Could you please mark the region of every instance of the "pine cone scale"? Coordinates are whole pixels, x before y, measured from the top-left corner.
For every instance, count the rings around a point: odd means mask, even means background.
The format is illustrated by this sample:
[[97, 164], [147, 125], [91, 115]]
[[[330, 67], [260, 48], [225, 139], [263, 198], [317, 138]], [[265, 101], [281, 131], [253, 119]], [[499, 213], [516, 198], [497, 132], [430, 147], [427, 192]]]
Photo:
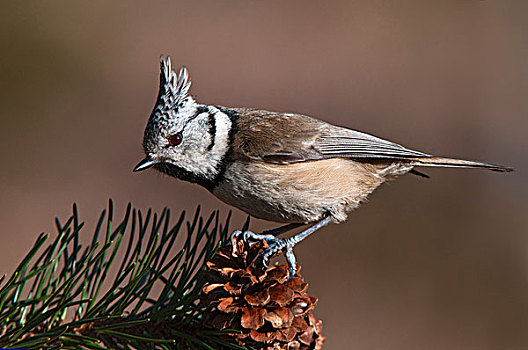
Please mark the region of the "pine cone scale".
[[232, 335], [240, 344], [259, 349], [321, 349], [325, 338], [321, 333], [322, 322], [314, 317], [312, 313], [318, 299], [306, 293], [308, 285], [299, 273], [290, 279], [287, 265], [273, 266], [266, 269], [258, 269], [254, 267], [254, 260], [268, 245], [264, 242], [259, 242], [250, 246], [239, 239], [236, 243], [236, 253], [233, 253], [231, 245], [221, 248], [212, 260], [207, 263], [207, 270], [203, 276], [208, 283], [202, 290], [201, 303], [213, 309], [203, 321], [205, 326], [214, 329], [235, 329], [241, 332]]

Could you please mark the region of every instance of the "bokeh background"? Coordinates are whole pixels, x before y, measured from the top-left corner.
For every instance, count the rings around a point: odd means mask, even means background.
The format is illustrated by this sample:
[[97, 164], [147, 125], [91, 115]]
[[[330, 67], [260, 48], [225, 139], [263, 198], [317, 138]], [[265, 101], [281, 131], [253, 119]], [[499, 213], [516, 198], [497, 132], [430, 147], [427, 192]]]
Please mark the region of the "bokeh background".
[[[192, 210], [200, 203], [206, 212], [219, 208], [225, 215], [229, 209], [203, 189], [150, 172], [134, 174], [130, 170], [142, 157], [142, 132], [157, 94], [159, 55], [170, 54], [176, 66], [187, 65], [193, 80], [192, 94], [201, 102], [230, 106], [246, 106], [302, 113], [374, 134], [426, 152], [502, 163], [516, 168], [516, 173], [504, 174], [474, 170], [427, 169], [429, 180], [408, 175], [383, 187], [344, 224], [328, 227], [301, 244], [296, 251], [312, 293], [320, 298], [315, 314], [323, 319], [328, 349], [528, 349], [528, 2], [524, 1], [218, 1], [170, 1], [154, 2], [120, 1], [2, 1], [0, 5], [0, 160], [0, 272], [10, 272], [42, 231], [53, 231], [53, 217], [67, 218], [75, 201], [90, 229], [111, 196], [120, 212], [130, 200], [138, 208]], [[246, 215], [235, 210], [234, 227], [242, 224]], [[252, 221], [255, 230], [274, 226], [261, 221]]]

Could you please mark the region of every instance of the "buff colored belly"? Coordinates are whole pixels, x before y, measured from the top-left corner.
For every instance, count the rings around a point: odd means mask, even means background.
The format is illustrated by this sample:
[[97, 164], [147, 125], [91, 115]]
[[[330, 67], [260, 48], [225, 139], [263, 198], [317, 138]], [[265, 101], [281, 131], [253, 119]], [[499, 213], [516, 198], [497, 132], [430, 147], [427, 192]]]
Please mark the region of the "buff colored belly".
[[213, 190], [213, 194], [226, 203], [238, 208], [254, 217], [271, 221], [288, 223], [293, 222], [301, 222], [305, 223], [317, 221], [328, 215], [338, 222], [346, 219], [347, 213], [351, 211], [377, 187], [385, 180], [377, 175], [378, 169], [372, 165], [359, 163], [345, 159], [329, 159], [310, 162], [304, 162], [286, 165], [280, 165], [261, 162], [253, 162], [249, 163], [237, 162], [228, 168], [222, 182]]

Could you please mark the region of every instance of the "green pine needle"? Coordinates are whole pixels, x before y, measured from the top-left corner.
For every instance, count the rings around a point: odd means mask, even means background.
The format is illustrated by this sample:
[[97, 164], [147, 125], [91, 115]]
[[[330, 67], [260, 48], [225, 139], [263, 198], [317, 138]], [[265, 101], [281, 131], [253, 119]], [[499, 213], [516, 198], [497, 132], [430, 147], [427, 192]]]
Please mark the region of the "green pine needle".
[[[221, 348], [245, 349], [224, 337], [228, 332], [206, 330], [199, 326], [206, 310], [197, 303], [204, 283], [200, 273], [204, 268], [205, 261], [209, 260], [227, 237], [230, 213], [222, 225], [219, 212], [215, 211], [205, 219], [201, 216], [199, 207], [190, 221], [185, 221], [185, 211], [172, 224], [170, 209], [164, 208], [160, 214], [147, 210], [146, 215], [129, 204], [120, 223], [114, 224], [114, 206], [110, 199], [108, 209], [101, 214], [87, 245], [82, 243], [88, 239], [82, 231], [84, 224], [80, 222], [77, 207], [73, 205], [73, 215], [64, 223], [56, 219], [57, 234], [51, 243], [49, 234], [41, 234], [33, 246], [12, 274], [0, 276], [0, 348], [85, 349], [217, 349]], [[182, 233], [182, 227], [186, 227], [186, 233]]]

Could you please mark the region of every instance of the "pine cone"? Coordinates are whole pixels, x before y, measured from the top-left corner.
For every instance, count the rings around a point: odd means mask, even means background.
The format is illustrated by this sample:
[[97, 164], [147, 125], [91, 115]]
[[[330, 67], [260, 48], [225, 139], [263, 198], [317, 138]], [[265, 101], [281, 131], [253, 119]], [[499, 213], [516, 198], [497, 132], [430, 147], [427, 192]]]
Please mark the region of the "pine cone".
[[318, 299], [306, 293], [308, 285], [298, 272], [290, 281], [287, 265], [273, 266], [264, 270], [252, 266], [255, 259], [268, 245], [263, 241], [250, 245], [240, 240], [236, 242], [237, 248], [234, 254], [231, 244], [221, 248], [211, 261], [207, 261], [207, 270], [205, 274], [207, 284], [202, 291], [201, 303], [212, 308], [203, 321], [207, 328], [220, 329], [231, 329], [241, 331], [232, 335], [241, 345], [250, 346], [259, 349], [275, 350], [284, 349], [321, 349], [325, 338], [321, 333], [322, 321], [316, 319], [311, 313]]

